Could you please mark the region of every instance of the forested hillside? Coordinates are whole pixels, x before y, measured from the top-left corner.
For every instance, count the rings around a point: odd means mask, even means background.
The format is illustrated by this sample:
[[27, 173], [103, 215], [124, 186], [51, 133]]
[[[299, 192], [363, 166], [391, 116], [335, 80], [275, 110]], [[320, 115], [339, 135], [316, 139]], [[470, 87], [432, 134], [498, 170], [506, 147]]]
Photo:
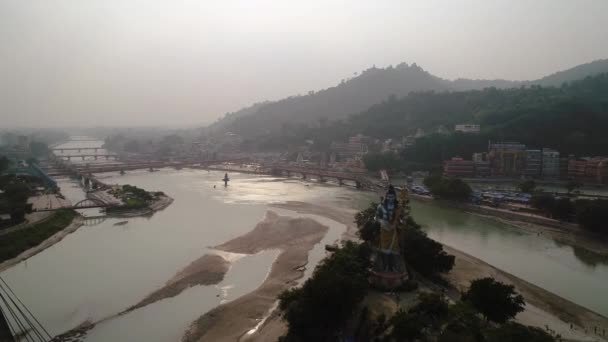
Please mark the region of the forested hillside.
[[[438, 92], [476, 90], [487, 88], [507, 89], [538, 84], [545, 86], [560, 86], [565, 82], [581, 79], [589, 75], [595, 75], [600, 72], [608, 72], [608, 60], [600, 60], [559, 72], [535, 81], [480, 80], [458, 79], [452, 82], [432, 75], [415, 64], [409, 65], [402, 63], [395, 67], [381, 68], [371, 68], [348, 80], [344, 80], [338, 86], [300, 96], [293, 96], [279, 101], [258, 103], [233, 113], [229, 113], [209, 127], [209, 131], [219, 133], [231, 131], [250, 139], [274, 137], [286, 134], [286, 131], [312, 126], [325, 126], [333, 121], [346, 119], [348, 116], [366, 111], [372, 106], [388, 99], [392, 101], [405, 97], [412, 92], [433, 91]], [[440, 123], [447, 117], [453, 117], [452, 113], [471, 112], [466, 105], [467, 101], [457, 94], [452, 94], [452, 101], [436, 104], [434, 108], [428, 108], [431, 114], [426, 124]], [[511, 95], [503, 94], [495, 100], [509, 102], [511, 98], [520, 95], [515, 91]], [[407, 101], [426, 101], [423, 94]], [[457, 107], [446, 109], [445, 105]]]
[[513, 140], [520, 141], [532, 147], [549, 147], [558, 149], [563, 153], [571, 153], [579, 155], [599, 155], [608, 153], [608, 74], [601, 74], [557, 87], [544, 87], [536, 86], [507, 89], [492, 88], [460, 92], [427, 92], [413, 93], [401, 99], [390, 98], [364, 112], [340, 121], [313, 125], [285, 125], [279, 132], [247, 141], [248, 147], [271, 148], [283, 148], [289, 144], [302, 144], [305, 139], [315, 140], [314, 147], [321, 150], [327, 147], [331, 141], [339, 141], [358, 133], [378, 138], [392, 138], [397, 140], [414, 133], [420, 127], [428, 133], [434, 132], [441, 124], [449, 130], [457, 123], [479, 123], [483, 129], [480, 135], [458, 134], [431, 134], [417, 140], [415, 147], [408, 152], [408, 160], [437, 163], [446, 158], [459, 155], [469, 157], [472, 152], [486, 150], [488, 140]]
[[396, 101], [387, 101], [351, 118], [346, 124], [351, 132], [360, 132], [371, 136], [396, 138], [414, 133], [417, 128], [423, 128], [429, 132], [441, 125], [451, 128], [457, 123], [480, 123], [483, 132], [478, 135], [453, 134], [445, 135], [433, 134], [418, 140], [415, 148], [409, 152], [411, 159], [422, 161], [436, 161], [460, 154], [469, 157], [472, 152], [485, 150], [488, 140], [517, 140], [534, 147], [553, 147], [565, 153], [583, 155], [607, 154], [608, 150], [608, 80], [608, 74], [601, 74], [557, 87], [545, 87], [535, 86], [501, 90], [493, 88], [477, 91], [442, 93], [429, 92], [414, 94]]

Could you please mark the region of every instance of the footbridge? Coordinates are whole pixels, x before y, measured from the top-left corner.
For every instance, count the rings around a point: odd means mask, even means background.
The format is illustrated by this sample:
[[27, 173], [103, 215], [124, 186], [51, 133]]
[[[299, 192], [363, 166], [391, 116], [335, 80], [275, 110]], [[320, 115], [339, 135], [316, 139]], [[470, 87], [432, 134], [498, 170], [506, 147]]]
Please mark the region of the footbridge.
[[39, 212], [54, 211], [65, 209], [78, 209], [101, 208], [106, 208], [111, 207], [111, 205], [101, 200], [94, 198], [87, 198], [80, 201], [70, 206], [65, 206], [53, 208], [47, 208], [37, 209], [33, 211]]

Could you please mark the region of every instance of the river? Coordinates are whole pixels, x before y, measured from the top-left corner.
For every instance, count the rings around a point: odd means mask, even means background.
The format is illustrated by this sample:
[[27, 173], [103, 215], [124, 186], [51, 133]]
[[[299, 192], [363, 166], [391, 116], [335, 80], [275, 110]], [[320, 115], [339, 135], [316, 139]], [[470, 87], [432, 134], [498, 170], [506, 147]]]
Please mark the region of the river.
[[[166, 299], [118, 317], [114, 316], [160, 287], [178, 271], [209, 251], [209, 247], [219, 244], [250, 231], [269, 209], [288, 215], [311, 217], [330, 227], [329, 235], [311, 251], [309, 266], [305, 274], [309, 276], [313, 267], [324, 255], [323, 245], [336, 241], [345, 228], [342, 224], [322, 217], [296, 214], [285, 210], [271, 209], [270, 204], [291, 200], [330, 206], [361, 208], [373, 196], [350, 188], [269, 177], [232, 173], [230, 185], [225, 189], [220, 181], [224, 173], [188, 169], [180, 170], [163, 169], [157, 172], [131, 171], [122, 176], [115, 173], [98, 175], [104, 182], [136, 185], [151, 191], [161, 190], [176, 200], [172, 205], [150, 217], [94, 219], [50, 248], [1, 274], [52, 335], [64, 332], [86, 321], [95, 322], [106, 319], [87, 334], [85, 341], [133, 341], [140, 340], [165, 342], [178, 340], [190, 322], [221, 302], [231, 300], [254, 289], [263, 282], [278, 251], [265, 251], [252, 256], [231, 254], [227, 256], [234, 261], [223, 282], [213, 286], [195, 286], [172, 298]], [[554, 241], [493, 220], [435, 204], [412, 201], [412, 214], [431, 237], [603, 315], [608, 315], [608, 298], [604, 294], [604, 286], [608, 281], [608, 261]], [[58, 182], [65, 196], [74, 203], [83, 198], [85, 194], [73, 180], [63, 179]], [[83, 213], [89, 216], [99, 215], [94, 209]], [[114, 224], [127, 220], [125, 225]]]

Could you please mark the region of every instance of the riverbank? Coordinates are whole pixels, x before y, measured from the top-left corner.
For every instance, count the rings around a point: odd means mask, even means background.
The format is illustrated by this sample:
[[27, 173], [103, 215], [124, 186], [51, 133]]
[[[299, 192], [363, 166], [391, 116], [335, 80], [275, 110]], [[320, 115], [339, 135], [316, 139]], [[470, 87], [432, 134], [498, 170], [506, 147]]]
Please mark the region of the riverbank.
[[[30, 227], [1, 236], [0, 241], [5, 241], [10, 247], [6, 255], [16, 255], [0, 263], [0, 272], [5, 270], [39, 253], [57, 243], [69, 234], [77, 230], [82, 224], [82, 217], [73, 211], [61, 211], [55, 212], [51, 218]], [[0, 242], [0, 246], [6, 243]]]
[[[456, 257], [456, 263], [454, 269], [446, 276], [457, 289], [462, 291], [468, 288], [471, 280], [488, 276], [493, 277], [502, 282], [513, 284], [524, 297], [527, 303], [525, 311], [517, 316], [517, 320], [523, 324], [536, 326], [543, 329], [547, 326], [564, 337], [574, 341], [601, 341], [598, 336], [593, 336], [593, 327], [602, 327], [608, 330], [608, 319], [594, 312], [501, 270], [458, 250], [444, 245], [445, 250]], [[344, 224], [348, 227], [348, 231], [343, 234], [343, 239], [356, 239], [356, 228], [352, 211], [318, 206], [311, 203], [293, 202], [272, 205], [273, 206], [294, 211], [305, 214], [313, 214], [326, 217]], [[255, 341], [273, 340], [286, 332], [286, 327], [277, 312], [273, 312], [270, 316], [248, 340]], [[574, 325], [570, 330], [570, 323]], [[583, 332], [587, 328], [587, 333]]]
[[[598, 341], [601, 336], [592, 334], [595, 327], [608, 330], [608, 318], [605, 317], [556, 295], [526, 281], [494, 267], [472, 256], [448, 246], [444, 245], [445, 250], [456, 257], [454, 268], [448, 273], [446, 278], [461, 292], [465, 292], [472, 280], [485, 277], [492, 277], [501, 282], [514, 285], [519, 293], [525, 298], [526, 304], [525, 311], [516, 316], [516, 320], [525, 325], [537, 326], [543, 329], [547, 326], [565, 339], [577, 341]], [[574, 325], [572, 330], [570, 324]]]
[[297, 284], [297, 280], [303, 276], [305, 267], [308, 261], [308, 255], [314, 246], [322, 240], [329, 228], [311, 219], [277, 215], [273, 212], [268, 211], [264, 220], [248, 233], [215, 247], [219, 250], [236, 253], [254, 254], [264, 250], [280, 248], [281, 252], [273, 264], [269, 273], [262, 285], [254, 291], [215, 308], [203, 315], [193, 323], [181, 340], [185, 342], [202, 341], [235, 341], [239, 340], [258, 324], [273, 308], [279, 294], [285, 290]]
[[477, 215], [494, 219], [530, 232], [546, 236], [556, 241], [584, 249], [598, 255], [598, 257], [608, 258], [608, 237], [593, 233], [585, 230], [576, 224], [556, 220], [536, 215], [521, 213], [503, 209], [450, 201], [436, 200], [429, 196], [411, 195], [412, 198], [423, 202], [434, 202], [441, 206], [456, 208]]

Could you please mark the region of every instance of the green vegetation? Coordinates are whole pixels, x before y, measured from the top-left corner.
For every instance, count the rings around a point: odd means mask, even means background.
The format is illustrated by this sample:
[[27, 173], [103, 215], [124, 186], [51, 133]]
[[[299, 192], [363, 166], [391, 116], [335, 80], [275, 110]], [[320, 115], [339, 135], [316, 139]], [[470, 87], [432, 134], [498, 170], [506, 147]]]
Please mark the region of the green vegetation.
[[549, 335], [544, 331], [535, 327], [526, 326], [513, 322], [509, 322], [497, 327], [488, 329], [487, 334], [487, 341], [498, 342], [511, 342], [515, 341], [538, 342], [549, 342], [554, 341], [554, 338]]
[[515, 317], [516, 314], [523, 311], [525, 303], [523, 297], [515, 292], [514, 286], [501, 283], [491, 278], [483, 278], [472, 281], [468, 290], [463, 296], [463, 300], [471, 303], [473, 307], [481, 313], [487, 321], [491, 321], [497, 323], [504, 323]]
[[364, 163], [367, 169], [371, 171], [378, 171], [383, 169], [390, 171], [394, 171], [402, 168], [404, 162], [400, 158], [396, 153], [390, 152], [385, 152], [381, 153], [370, 153], [366, 154], [363, 158]]
[[0, 156], [0, 174], [4, 173], [8, 168], [10, 164], [10, 160], [5, 156]]
[[578, 200], [575, 202], [576, 214], [576, 218], [580, 225], [587, 229], [600, 233], [608, 235], [608, 200]]
[[209, 131], [220, 135], [230, 131], [243, 137], [243, 149], [283, 149], [288, 145], [300, 145], [307, 139], [314, 140], [317, 149], [324, 149], [333, 141], [343, 141], [349, 136], [360, 133], [377, 138], [400, 138], [414, 133], [418, 127], [432, 133], [440, 124], [450, 128], [459, 123], [480, 123], [483, 131], [481, 135], [452, 134], [448, 136], [440, 135], [419, 139], [404, 159], [409, 163], [429, 162], [435, 164], [454, 156], [469, 157], [471, 152], [482, 151], [487, 147], [488, 140], [519, 140], [534, 147], [551, 146], [565, 153], [597, 154], [602, 152], [608, 138], [601, 135], [607, 129], [606, 104], [606, 76], [599, 73], [608, 71], [608, 61], [603, 60], [584, 65], [531, 82], [490, 81], [461, 79], [454, 81], [441, 80], [415, 65], [402, 64], [384, 69], [372, 68], [334, 87], [300, 96], [293, 96], [279, 101], [259, 103], [227, 115], [211, 126]]
[[518, 184], [518, 188], [519, 188], [521, 192], [528, 193], [530, 194], [534, 192], [536, 188], [536, 183], [532, 180], [528, 180], [521, 182]]
[[29, 184], [39, 179], [31, 179], [31, 177], [27, 177], [11, 175], [5, 175], [0, 177], [0, 188], [3, 192], [0, 196], [0, 213], [9, 213], [11, 217], [11, 224], [16, 224], [24, 220], [25, 214], [31, 212], [32, 205], [27, 203], [28, 198], [33, 194]]
[[[454, 256], [446, 253], [441, 244], [429, 238], [411, 216], [406, 219], [405, 223], [401, 225], [400, 243], [404, 260], [408, 265], [421, 274], [434, 278], [436, 278], [442, 273], [448, 272], [452, 269], [455, 260]], [[379, 223], [374, 219], [377, 205], [376, 203], [371, 203], [369, 207], [361, 211], [355, 215], [355, 220], [358, 227], [358, 235], [362, 240], [371, 245], [376, 245], [379, 237]]]
[[[302, 287], [288, 290], [280, 294], [279, 307], [288, 326], [288, 333], [279, 339], [283, 342], [326, 341], [342, 341], [347, 340], [385, 342], [418, 341], [434, 341], [445, 342], [460, 341], [483, 342], [531, 341], [538, 342], [553, 341], [552, 337], [542, 330], [508, 322], [524, 306], [523, 298], [515, 292], [513, 286], [502, 284], [490, 278], [475, 280], [464, 297], [465, 301], [458, 301], [450, 305], [443, 294], [420, 292], [416, 302], [411, 306], [404, 307], [387, 317], [386, 311], [378, 311], [378, 305], [372, 304], [368, 306], [362, 303], [373, 303], [374, 294], [364, 301], [370, 290], [368, 281], [371, 251], [370, 245], [375, 235], [365, 230], [373, 230], [376, 205], [372, 203], [369, 207], [358, 213], [355, 218], [361, 236], [365, 242], [361, 244], [347, 242], [321, 263]], [[412, 249], [411, 255], [406, 254], [406, 262], [420, 272], [426, 274], [447, 271], [453, 266], [454, 257], [445, 255], [440, 244], [432, 245], [416, 223], [411, 219], [406, 222], [403, 235], [409, 243], [405, 249]], [[450, 260], [448, 267], [442, 262], [437, 262], [439, 254]], [[424, 271], [427, 267], [436, 271]]]
[[288, 290], [280, 295], [279, 307], [283, 312], [283, 317], [287, 321], [289, 328], [287, 335], [281, 341], [334, 341], [349, 319], [360, 301], [364, 298], [369, 288], [368, 279], [368, 270], [370, 266], [370, 255], [371, 251], [367, 245], [348, 242], [319, 264], [310, 278], [301, 287]]
[[60, 210], [53, 213], [50, 218], [27, 228], [22, 229], [0, 236], [0, 262], [6, 260], [13, 258], [28, 249], [36, 246], [57, 232], [67, 227], [72, 221], [77, 214], [72, 210]]
[[460, 179], [456, 178], [438, 176], [438, 174], [424, 178], [424, 185], [428, 187], [434, 197], [451, 200], [458, 200], [463, 201], [468, 200], [472, 192], [472, 190], [468, 184]]
[[50, 152], [50, 151], [47, 144], [43, 142], [36, 141], [32, 141], [30, 144], [30, 151], [33, 157], [39, 158], [42, 157], [47, 157]]
[[152, 201], [160, 196], [165, 195], [161, 192], [156, 192], [152, 193], [144, 190], [135, 186], [129, 185], [128, 184], [117, 188], [110, 190], [110, 193], [117, 198], [121, 199], [123, 202], [125, 204], [115, 209], [109, 208], [111, 212], [111, 210], [122, 210], [141, 209], [148, 208]]

